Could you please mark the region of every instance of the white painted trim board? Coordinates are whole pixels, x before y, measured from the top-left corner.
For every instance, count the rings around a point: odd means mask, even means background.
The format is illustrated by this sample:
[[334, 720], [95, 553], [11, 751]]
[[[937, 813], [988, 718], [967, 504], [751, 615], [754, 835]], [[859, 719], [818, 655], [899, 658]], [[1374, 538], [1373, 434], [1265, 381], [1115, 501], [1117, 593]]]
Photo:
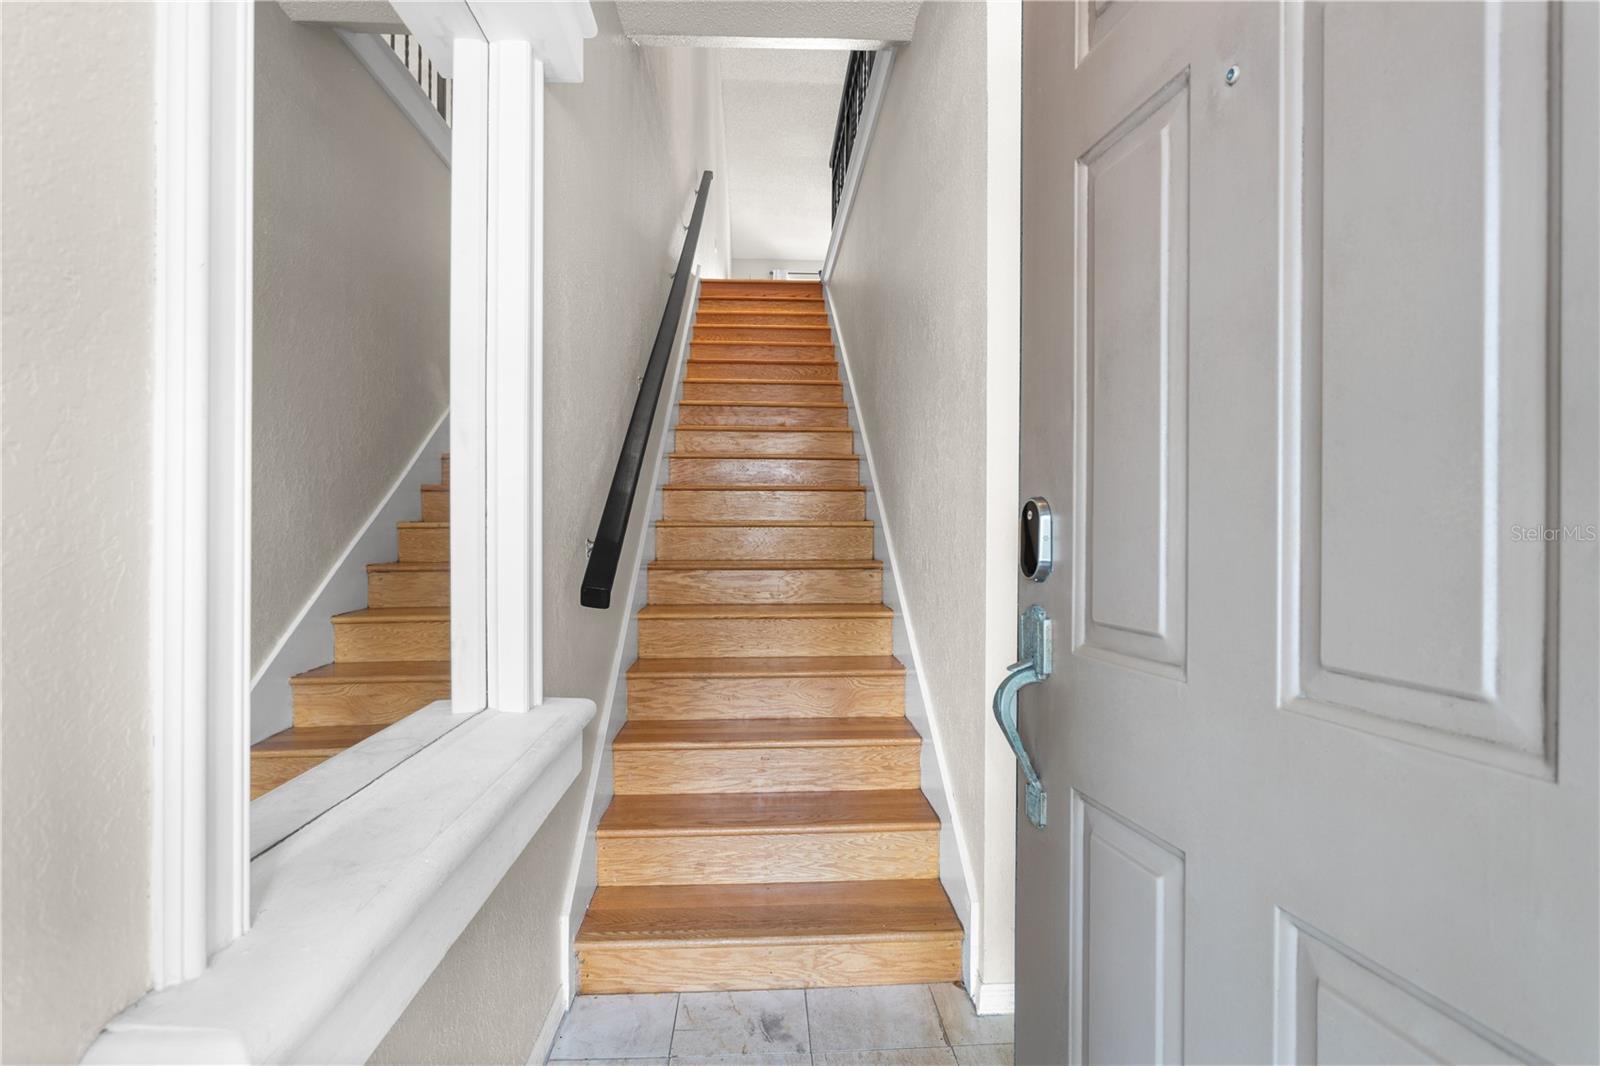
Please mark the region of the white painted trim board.
[[398, 55], [374, 34], [335, 29], [335, 33], [368, 71], [380, 87], [439, 157], [448, 169], [451, 164], [451, 130]]
[[906, 716], [925, 740], [922, 751], [921, 787], [940, 819], [940, 879], [965, 930], [963, 941], [963, 971], [966, 988], [977, 988], [976, 964], [981, 933], [979, 921], [980, 901], [973, 890], [977, 882], [953, 806], [949, 803], [944, 783], [949, 778], [946, 748], [936, 724], [927, 710], [934, 704], [926, 684], [921, 655], [896, 564], [892, 532], [882, 510], [871, 442], [860, 416], [848, 349], [838, 326], [837, 310], [825, 281], [824, 297], [844, 379], [844, 393], [867, 488], [867, 517], [874, 522], [875, 555], [885, 564], [884, 601], [894, 611], [893, 634], [894, 652], [907, 668]]
[[197, 977], [210, 956], [241, 934], [249, 925], [248, 832], [247, 828], [249, 663], [253, 86], [254, 18], [248, 5], [183, 5], [160, 6], [155, 37], [156, 293], [153, 336], [153, 447], [150, 672], [152, 778], [149, 960], [152, 984], [158, 988]]
[[622, 621], [612, 661], [609, 684], [599, 707], [595, 758], [587, 773], [584, 809], [588, 812], [576, 839], [567, 882], [560, 940], [564, 998], [570, 1003], [577, 990], [574, 940], [597, 884], [595, 845], [595, 830], [612, 797], [611, 743], [626, 721], [626, 671], [637, 653], [636, 604], [647, 595], [647, 564], [654, 556], [654, 523], [661, 513], [661, 484], [665, 481], [669, 441], [673, 440], [701, 281], [696, 273], [689, 288], [662, 399], [665, 409], [658, 408], [653, 438], [646, 450], [644, 468], [649, 478], [641, 487], [647, 505], [639, 519], [639, 530], [625, 547], [618, 571], [630, 574], [626, 594], [612, 608], [621, 610]]
[[334, 646], [331, 616], [367, 606], [367, 564], [392, 561], [397, 558], [397, 522], [411, 520], [420, 513], [420, 492], [422, 485], [440, 481], [439, 460], [449, 441], [449, 409], [440, 415], [364, 523], [348, 543], [251, 682], [251, 743], [292, 726], [292, 692], [289, 679], [299, 673], [332, 662]]

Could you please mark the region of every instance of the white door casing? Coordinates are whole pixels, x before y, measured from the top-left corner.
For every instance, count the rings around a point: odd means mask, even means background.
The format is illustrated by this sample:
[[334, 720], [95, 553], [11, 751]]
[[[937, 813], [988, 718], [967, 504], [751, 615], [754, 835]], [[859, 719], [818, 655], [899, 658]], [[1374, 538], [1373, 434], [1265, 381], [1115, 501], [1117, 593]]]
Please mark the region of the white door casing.
[[1022, 695], [1021, 730], [1051, 796], [1051, 823], [1039, 831], [1018, 818], [1018, 1061], [1447, 1061], [1600, 1058], [1597, 851], [1597, 420], [1596, 8], [1537, 4], [1136, 4], [1102, 1], [1024, 9], [1023, 494], [1047, 496], [1061, 515], [1055, 576], [1019, 591], [1057, 619], [1055, 675]]

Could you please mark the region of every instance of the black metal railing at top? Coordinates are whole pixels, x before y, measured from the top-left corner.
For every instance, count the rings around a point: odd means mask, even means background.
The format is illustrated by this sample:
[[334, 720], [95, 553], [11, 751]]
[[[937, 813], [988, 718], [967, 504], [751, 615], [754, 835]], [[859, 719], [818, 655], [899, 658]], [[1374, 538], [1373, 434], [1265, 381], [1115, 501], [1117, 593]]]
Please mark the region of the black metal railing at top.
[[703, 172], [669, 294], [632, 411], [581, 586], [580, 605], [604, 610], [608, 607], [647, 446], [674, 339], [678, 329], [713, 172]]
[[830, 157], [830, 165], [832, 172], [832, 200], [831, 219], [836, 218], [843, 193], [858, 126], [864, 106], [876, 53], [869, 51], [853, 51], [848, 62]]

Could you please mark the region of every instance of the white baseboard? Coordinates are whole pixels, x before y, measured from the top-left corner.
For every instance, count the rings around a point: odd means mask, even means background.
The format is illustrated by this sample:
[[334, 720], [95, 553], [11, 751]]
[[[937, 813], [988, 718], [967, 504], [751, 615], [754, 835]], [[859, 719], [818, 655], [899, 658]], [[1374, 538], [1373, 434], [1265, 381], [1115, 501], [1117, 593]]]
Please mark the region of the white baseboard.
[[665, 409], [657, 411], [661, 426], [646, 450], [640, 488], [646, 506], [636, 519], [643, 524], [618, 567], [618, 573], [627, 575], [626, 594], [613, 599], [622, 621], [612, 661], [611, 680], [599, 704], [597, 740], [593, 766], [587, 768], [584, 809], [587, 813], [574, 845], [560, 940], [564, 998], [570, 1002], [577, 994], [577, 969], [573, 943], [596, 887], [595, 830], [611, 799], [611, 742], [626, 720], [626, 670], [637, 654], [636, 605], [647, 595], [647, 564], [654, 556], [654, 522], [661, 514], [660, 486], [665, 480], [678, 411], [678, 400], [690, 351], [690, 341], [699, 295], [699, 275], [693, 276], [663, 388]]
[[559, 993], [553, 997], [545, 1019], [536, 1038], [528, 1060], [528, 1066], [544, 1066], [551, 1052], [568, 1005], [567, 997]]
[[1015, 1013], [1015, 983], [980, 983], [973, 1002], [978, 1015], [1002, 1015]]
[[294, 675], [333, 661], [332, 616], [367, 606], [367, 563], [391, 561], [397, 556], [397, 522], [415, 519], [419, 511], [421, 486], [440, 480], [439, 458], [450, 442], [448, 409], [429, 432], [380, 503], [370, 515], [283, 636], [251, 683], [250, 735], [252, 744], [292, 725], [292, 695], [289, 680]]
[[932, 701], [922, 668], [922, 660], [896, 563], [892, 530], [882, 507], [871, 443], [859, 414], [860, 409], [848, 348], [841, 333], [831, 293], [824, 282], [825, 303], [842, 372], [845, 399], [867, 490], [867, 517], [874, 522], [875, 555], [884, 562], [884, 603], [893, 610], [893, 652], [904, 663], [907, 672], [906, 717], [926, 742], [922, 746], [921, 788], [940, 819], [940, 880], [965, 931], [962, 944], [964, 982], [969, 988], [975, 986], [980, 928], [979, 900], [974, 890], [976, 880], [945, 785], [948, 775], [945, 746], [930, 713]]

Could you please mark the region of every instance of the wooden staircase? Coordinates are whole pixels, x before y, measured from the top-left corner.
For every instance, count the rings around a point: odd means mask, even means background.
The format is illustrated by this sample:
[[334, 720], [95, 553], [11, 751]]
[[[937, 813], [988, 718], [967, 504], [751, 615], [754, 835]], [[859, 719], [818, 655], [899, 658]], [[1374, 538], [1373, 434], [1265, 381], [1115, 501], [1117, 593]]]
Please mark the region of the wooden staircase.
[[293, 726], [251, 747], [252, 798], [259, 796], [431, 702], [449, 697], [449, 455], [441, 458], [441, 483], [421, 487], [421, 520], [398, 523], [398, 561], [368, 564], [368, 608], [334, 616], [334, 662], [293, 677]]
[[705, 281], [702, 286], [648, 584], [649, 602], [638, 614], [638, 660], [628, 672], [628, 721], [613, 743], [614, 798], [597, 828], [597, 889], [577, 938], [581, 990], [590, 993], [748, 989], [959, 980], [962, 930], [938, 879], [939, 821], [920, 790], [920, 737], [904, 717], [905, 669], [892, 653], [892, 611], [882, 604], [882, 581], [821, 288], [817, 283]]

